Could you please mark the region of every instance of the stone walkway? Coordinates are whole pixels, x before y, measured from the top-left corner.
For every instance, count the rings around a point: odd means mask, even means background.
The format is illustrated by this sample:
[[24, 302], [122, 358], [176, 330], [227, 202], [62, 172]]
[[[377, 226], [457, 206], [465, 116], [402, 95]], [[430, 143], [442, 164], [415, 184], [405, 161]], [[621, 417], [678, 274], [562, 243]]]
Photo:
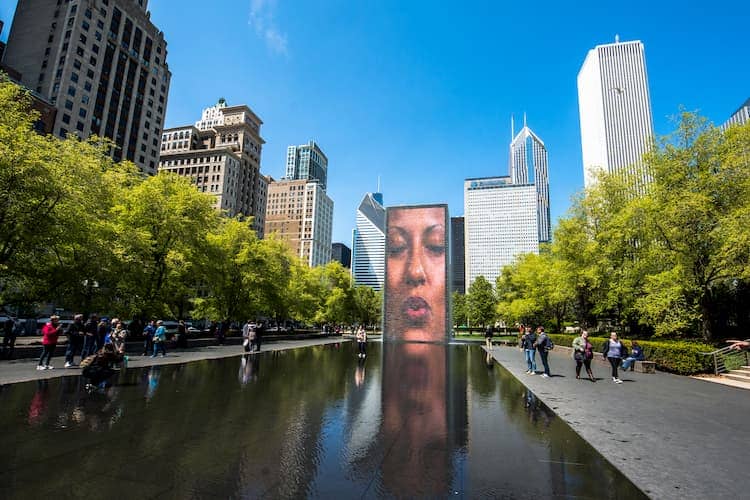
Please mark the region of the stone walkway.
[[[199, 360], [223, 358], [246, 354], [241, 345], [228, 345], [220, 346], [213, 345], [209, 346], [183, 349], [170, 349], [166, 357], [153, 357], [128, 354], [128, 368], [136, 368], [157, 365], [176, 364]], [[56, 368], [52, 370], [36, 371], [37, 359], [32, 358], [7, 361], [0, 361], [0, 385], [66, 376], [80, 375], [80, 368], [64, 368], [64, 356], [53, 357], [52, 365]], [[275, 340], [263, 343], [261, 351], [272, 351], [326, 344], [349, 342], [349, 340], [335, 337], [317, 338], [301, 340]], [[79, 358], [75, 357], [77, 363]]]
[[[541, 399], [576, 431], [647, 494], [656, 499], [750, 498], [750, 474], [746, 459], [750, 442], [750, 395], [746, 390], [665, 373], [645, 374], [630, 372], [620, 374], [623, 384], [613, 384], [608, 363], [596, 360], [592, 367], [598, 382], [575, 379], [575, 364], [569, 351], [557, 348], [550, 353], [551, 379], [527, 375], [523, 352], [517, 348], [496, 346], [492, 351], [492, 357]], [[537, 354], [537, 368], [540, 374], [541, 362]]]

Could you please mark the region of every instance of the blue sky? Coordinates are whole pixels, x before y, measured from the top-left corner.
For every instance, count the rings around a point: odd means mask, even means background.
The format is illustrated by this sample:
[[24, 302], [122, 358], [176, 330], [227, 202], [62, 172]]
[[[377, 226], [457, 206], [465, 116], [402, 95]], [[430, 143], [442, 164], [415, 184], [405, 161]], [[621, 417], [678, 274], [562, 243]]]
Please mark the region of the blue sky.
[[[577, 101], [576, 76], [589, 48], [614, 41], [615, 33], [624, 41], [640, 39], [645, 46], [656, 134], [665, 134], [674, 128], [670, 119], [683, 105], [720, 124], [750, 96], [750, 44], [746, 37], [750, 16], [747, 2], [697, 3], [634, 0], [616, 5], [597, 2], [444, 2], [379, 0], [372, 2], [346, 0], [295, 2], [280, 0], [243, 0], [183, 1], [150, 0], [152, 19], [166, 34], [172, 78], [165, 128], [195, 122], [202, 109], [224, 96], [230, 104], [247, 104], [264, 120], [261, 171], [277, 178], [283, 176], [286, 146], [316, 140], [329, 158], [329, 194], [335, 202], [333, 239], [350, 245], [356, 207], [366, 191], [374, 191], [380, 175], [386, 205], [447, 202], [452, 215], [463, 214], [463, 178], [506, 174], [511, 113], [518, 124], [526, 111], [529, 126], [544, 140], [549, 152], [551, 209], [553, 220], [563, 215], [583, 183]], [[0, 18], [7, 23], [1, 39], [7, 38], [16, 1], [0, 1]]]

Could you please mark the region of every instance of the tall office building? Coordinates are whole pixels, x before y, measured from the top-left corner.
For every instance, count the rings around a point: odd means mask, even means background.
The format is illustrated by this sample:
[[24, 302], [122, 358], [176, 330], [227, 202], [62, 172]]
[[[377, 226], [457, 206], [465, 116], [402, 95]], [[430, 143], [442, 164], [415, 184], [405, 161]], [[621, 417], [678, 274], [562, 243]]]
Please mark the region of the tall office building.
[[383, 197], [381, 193], [367, 193], [362, 200], [357, 210], [356, 217], [356, 228], [353, 233], [352, 256], [352, 274], [355, 284], [369, 286], [378, 291], [382, 290], [385, 276], [385, 209], [383, 205]]
[[279, 181], [271, 181], [268, 186], [268, 199], [265, 230], [266, 236], [274, 233], [288, 245], [295, 254], [311, 267], [327, 264], [331, 260], [332, 242], [333, 201], [328, 197], [322, 185], [315, 181], [283, 179]]
[[750, 121], [750, 98], [745, 101], [741, 107], [723, 124], [721, 128], [725, 129], [733, 125], [742, 125]]
[[216, 197], [215, 207], [231, 215], [253, 216], [253, 227], [261, 239], [264, 233], [268, 180], [259, 172], [263, 140], [260, 135], [261, 120], [247, 105], [228, 106], [222, 98], [217, 104], [203, 110], [202, 118], [194, 124], [165, 130], [162, 137], [161, 154], [159, 161], [159, 172], [168, 172], [190, 177], [200, 191], [212, 194]]
[[477, 277], [481, 275], [494, 285], [504, 265], [512, 264], [519, 255], [526, 253], [539, 253], [539, 235], [537, 227], [537, 191], [533, 184], [515, 185], [509, 176], [487, 178], [466, 179], [464, 183], [465, 253], [465, 280], [467, 290]]
[[[609, 172], [634, 172], [633, 166], [641, 164], [642, 158], [649, 148], [653, 132], [653, 125], [643, 43], [639, 41], [621, 42], [617, 38], [614, 44], [599, 45], [590, 50], [578, 74], [578, 92], [582, 150], [585, 186], [589, 188], [595, 181], [595, 172], [599, 169]], [[644, 175], [638, 182], [646, 183], [649, 179]]]
[[153, 175], [156, 171], [171, 74], [166, 63], [167, 51], [163, 33], [151, 22], [146, 0], [77, 1], [19, 0], [16, 9], [3, 62], [21, 73], [23, 84], [51, 102], [58, 109], [53, 132], [62, 137], [72, 132], [84, 138], [94, 134], [112, 139], [116, 145], [113, 156], [116, 161], [131, 160], [145, 172]]
[[351, 269], [351, 249], [343, 243], [332, 243], [332, 250], [331, 259], [340, 262], [344, 268]]
[[465, 235], [465, 222], [464, 217], [451, 217], [451, 246], [450, 250], [451, 272], [451, 291], [466, 294], [465, 275], [465, 247], [464, 243]]
[[327, 188], [327, 177], [328, 159], [320, 148], [314, 141], [310, 141], [308, 144], [296, 146], [289, 146], [287, 152], [286, 172], [283, 180], [313, 180], [318, 182], [324, 190]]
[[526, 120], [524, 115], [524, 125], [520, 132], [513, 138], [510, 147], [510, 162], [509, 166], [511, 182], [516, 185], [534, 184], [536, 190], [537, 210], [537, 227], [540, 242], [549, 242], [551, 238], [549, 193], [548, 160], [547, 151], [543, 142], [526, 124]]

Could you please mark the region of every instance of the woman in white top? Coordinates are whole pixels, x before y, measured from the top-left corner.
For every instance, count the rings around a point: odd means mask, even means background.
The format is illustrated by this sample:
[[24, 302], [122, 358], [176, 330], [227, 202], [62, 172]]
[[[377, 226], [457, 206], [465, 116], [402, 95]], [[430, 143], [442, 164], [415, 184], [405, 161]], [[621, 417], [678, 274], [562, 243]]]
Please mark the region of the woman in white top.
[[366, 331], [363, 325], [360, 325], [357, 331], [356, 336], [358, 344], [358, 357], [362, 358], [366, 357], [366, 346], [367, 338]]

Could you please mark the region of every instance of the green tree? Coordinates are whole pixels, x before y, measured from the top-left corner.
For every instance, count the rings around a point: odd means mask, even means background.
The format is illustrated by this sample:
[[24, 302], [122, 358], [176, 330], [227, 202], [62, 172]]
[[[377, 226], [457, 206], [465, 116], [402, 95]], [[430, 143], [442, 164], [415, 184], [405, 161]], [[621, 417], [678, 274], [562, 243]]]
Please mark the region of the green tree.
[[650, 274], [642, 296], [637, 302], [644, 321], [653, 325], [657, 333], [664, 335], [684, 332], [699, 319], [702, 338], [711, 341], [720, 327], [717, 312], [721, 307], [722, 294], [718, 293], [729, 281], [746, 277], [750, 256], [750, 217], [750, 125], [735, 127], [723, 132], [710, 126], [704, 119], [690, 113], [683, 113], [676, 131], [664, 139], [659, 147], [646, 156], [645, 167], [653, 179], [645, 205], [648, 227], [655, 243], [650, 256], [660, 267]]
[[193, 294], [197, 276], [199, 272], [195, 265], [205, 253], [207, 232], [214, 230], [219, 222], [219, 214], [214, 210], [212, 197], [196, 190], [189, 179], [170, 174], [160, 174], [121, 191], [111, 211], [114, 233], [112, 249], [118, 261], [116, 289], [114, 308], [122, 313], [140, 317], [149, 315], [162, 316], [175, 316], [175, 298]]
[[380, 323], [382, 312], [382, 292], [377, 292], [371, 287], [363, 285], [356, 285], [353, 290], [353, 299], [355, 311], [354, 318], [357, 322], [366, 325], [376, 325]]
[[487, 281], [485, 277], [480, 275], [474, 281], [470, 286], [466, 298], [466, 307], [468, 319], [471, 326], [483, 326], [494, 322], [496, 316], [495, 312], [496, 304], [495, 296], [492, 285]]
[[454, 325], [465, 325], [467, 321], [466, 299], [465, 295], [458, 292], [453, 292], [452, 297], [453, 310], [452, 314], [453, 318]]
[[257, 236], [251, 225], [251, 221], [234, 218], [223, 218], [215, 230], [206, 234], [205, 254], [201, 256], [200, 276], [203, 288], [206, 293], [205, 297], [194, 299], [193, 316], [218, 321], [227, 319], [241, 321], [251, 318], [257, 313], [252, 308], [251, 295], [257, 269], [254, 265], [254, 257], [258, 245]]

